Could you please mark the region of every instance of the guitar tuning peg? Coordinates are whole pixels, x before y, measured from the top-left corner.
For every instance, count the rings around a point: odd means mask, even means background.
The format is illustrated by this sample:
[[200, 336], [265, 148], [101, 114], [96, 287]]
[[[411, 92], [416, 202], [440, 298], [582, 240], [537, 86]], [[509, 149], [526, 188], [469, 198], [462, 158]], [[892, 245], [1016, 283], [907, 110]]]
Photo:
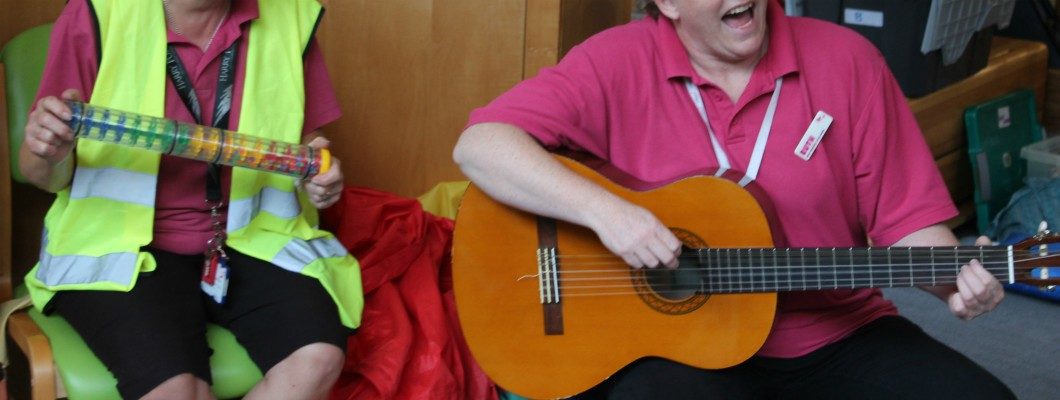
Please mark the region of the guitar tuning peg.
[[[1042, 220], [1039, 225], [1038, 232], [1034, 237], [1034, 239], [1040, 242], [1044, 241], [1047, 239], [1059, 237], [1057, 235], [1051, 232], [1048, 228], [1048, 224], [1046, 220]], [[1048, 245], [1045, 243], [1043, 243], [1038, 246], [1038, 250], [1039, 256], [1043, 257], [1048, 255]]]

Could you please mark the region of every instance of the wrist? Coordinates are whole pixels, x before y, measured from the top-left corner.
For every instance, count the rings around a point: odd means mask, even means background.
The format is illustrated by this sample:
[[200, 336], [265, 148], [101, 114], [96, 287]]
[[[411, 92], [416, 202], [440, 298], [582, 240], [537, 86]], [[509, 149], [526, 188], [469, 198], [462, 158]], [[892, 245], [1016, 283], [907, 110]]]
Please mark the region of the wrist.
[[44, 189], [53, 193], [57, 192], [70, 184], [73, 176], [73, 166], [75, 159], [71, 152], [57, 162], [53, 164], [49, 160], [50, 168], [49, 174], [47, 177]]
[[69, 165], [73, 153], [72, 151], [65, 154], [61, 159], [55, 160], [49, 158], [45, 160], [51, 168], [60, 168]]
[[578, 208], [580, 210], [579, 220], [580, 224], [598, 232], [605, 226], [614, 222], [614, 217], [625, 204], [625, 200], [618, 197], [609, 192], [603, 191], [600, 195], [590, 199], [586, 199]]

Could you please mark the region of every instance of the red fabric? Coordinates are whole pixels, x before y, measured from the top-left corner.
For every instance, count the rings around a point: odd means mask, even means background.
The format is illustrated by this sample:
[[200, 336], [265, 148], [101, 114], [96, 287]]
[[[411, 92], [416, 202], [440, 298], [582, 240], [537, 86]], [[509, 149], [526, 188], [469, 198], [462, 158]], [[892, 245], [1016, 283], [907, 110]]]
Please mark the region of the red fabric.
[[322, 212], [323, 223], [361, 263], [365, 302], [362, 327], [349, 339], [346, 365], [330, 396], [336, 399], [497, 399], [495, 387], [473, 360], [460, 330], [455, 307], [449, 261], [453, 222], [424, 212], [417, 201], [366, 188], [345, 188], [340, 202]]

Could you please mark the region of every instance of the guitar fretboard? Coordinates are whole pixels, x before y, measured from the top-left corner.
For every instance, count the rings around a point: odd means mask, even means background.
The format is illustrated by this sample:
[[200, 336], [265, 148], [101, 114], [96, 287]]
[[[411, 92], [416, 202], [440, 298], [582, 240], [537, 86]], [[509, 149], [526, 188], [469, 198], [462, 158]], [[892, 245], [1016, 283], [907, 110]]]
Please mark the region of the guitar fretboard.
[[696, 250], [697, 268], [702, 272], [701, 283], [709, 293], [725, 293], [771, 292], [852, 288], [929, 286], [953, 284], [962, 266], [974, 258], [980, 260], [994, 276], [1003, 281], [1008, 281], [1008, 267], [1012, 261], [1005, 248], [988, 246], [959, 246], [955, 247], [867, 248], [726, 248]]

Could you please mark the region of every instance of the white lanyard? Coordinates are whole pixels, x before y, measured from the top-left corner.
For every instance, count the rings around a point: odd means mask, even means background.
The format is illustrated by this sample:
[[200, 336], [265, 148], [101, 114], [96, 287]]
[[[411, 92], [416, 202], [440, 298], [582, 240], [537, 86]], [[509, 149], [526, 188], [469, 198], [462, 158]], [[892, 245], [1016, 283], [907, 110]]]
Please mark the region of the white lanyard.
[[[765, 115], [747, 169], [746, 174], [738, 184], [745, 186], [756, 179], [761, 165], [766, 144], [769, 136], [782, 86], [783, 76], [776, 79], [775, 88]], [[714, 151], [719, 164], [719, 169], [715, 176], [720, 176], [732, 167], [728, 157], [718, 141], [707, 117], [705, 106], [698, 87], [690, 79], [686, 79], [686, 88], [701, 118], [705, 124]]]

